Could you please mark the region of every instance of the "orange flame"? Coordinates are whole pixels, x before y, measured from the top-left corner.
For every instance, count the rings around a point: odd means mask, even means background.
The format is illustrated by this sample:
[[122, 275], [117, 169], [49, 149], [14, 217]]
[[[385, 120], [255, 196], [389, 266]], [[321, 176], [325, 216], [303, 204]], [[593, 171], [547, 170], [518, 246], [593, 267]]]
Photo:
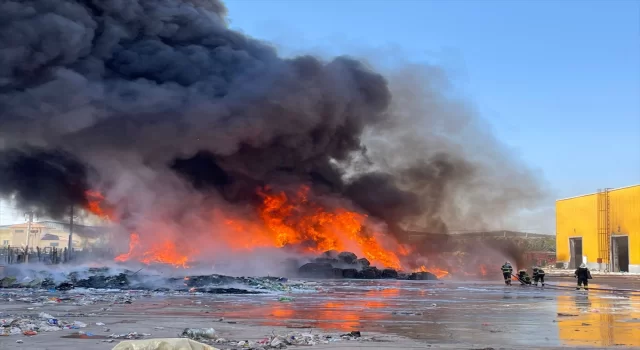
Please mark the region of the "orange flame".
[[482, 264], [478, 267], [480, 268], [480, 272], [482, 276], [487, 276], [487, 272], [486, 268], [484, 264]]
[[445, 270], [435, 267], [430, 267], [428, 268], [424, 265], [420, 267], [419, 271], [422, 272], [427, 272], [431, 273], [437, 277], [439, 279], [449, 275], [449, 272]]
[[120, 255], [115, 258], [115, 261], [123, 262], [129, 260], [132, 256], [134, 254], [134, 250], [136, 250], [139, 246], [140, 242], [139, 235], [136, 233], [131, 233], [130, 236], [129, 247], [129, 251], [126, 253]]
[[127, 261], [131, 259], [136, 259], [141, 262], [148, 265], [154, 263], [168, 264], [178, 267], [188, 268], [187, 262], [188, 264], [189, 258], [185, 255], [179, 254], [175, 243], [167, 240], [152, 243], [149, 249], [144, 250], [141, 248], [139, 235], [136, 233], [130, 233], [129, 251], [116, 257], [115, 260], [121, 262]]
[[87, 200], [87, 205], [86, 210], [99, 217], [108, 219], [113, 220], [114, 218], [113, 211], [109, 208], [104, 208], [103, 203], [105, 199], [101, 192], [97, 191], [89, 190], [85, 192], [85, 196]]
[[363, 226], [367, 216], [351, 211], [340, 209], [330, 212], [308, 200], [309, 186], [302, 186], [294, 198], [290, 198], [283, 192], [272, 194], [267, 188], [258, 192], [263, 199], [263, 204], [260, 210], [259, 214], [266, 227], [274, 236], [276, 246], [281, 247], [288, 245], [302, 245], [306, 251], [318, 253], [330, 250], [341, 250], [357, 248], [372, 264], [379, 264], [385, 267], [400, 268], [400, 262], [396, 254], [383, 248], [374, 233], [367, 232]]

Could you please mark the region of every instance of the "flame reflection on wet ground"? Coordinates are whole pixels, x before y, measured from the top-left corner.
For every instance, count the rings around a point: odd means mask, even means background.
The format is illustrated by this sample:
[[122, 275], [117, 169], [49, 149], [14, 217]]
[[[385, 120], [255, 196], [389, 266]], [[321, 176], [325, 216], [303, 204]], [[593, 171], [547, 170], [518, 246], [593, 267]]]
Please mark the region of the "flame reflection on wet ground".
[[[592, 292], [586, 293], [568, 289], [544, 289], [516, 286], [506, 287], [499, 282], [486, 282], [376, 281], [326, 281], [317, 283], [318, 291], [292, 294], [293, 300], [288, 302], [279, 301], [279, 295], [226, 296], [204, 295], [186, 297], [167, 297], [162, 306], [142, 302], [129, 306], [143, 309], [150, 314], [193, 316], [232, 319], [263, 325], [320, 329], [328, 331], [352, 331], [395, 333], [430, 342], [514, 346], [610, 346], [615, 345], [640, 346], [640, 296]], [[559, 313], [572, 316], [558, 316]]]

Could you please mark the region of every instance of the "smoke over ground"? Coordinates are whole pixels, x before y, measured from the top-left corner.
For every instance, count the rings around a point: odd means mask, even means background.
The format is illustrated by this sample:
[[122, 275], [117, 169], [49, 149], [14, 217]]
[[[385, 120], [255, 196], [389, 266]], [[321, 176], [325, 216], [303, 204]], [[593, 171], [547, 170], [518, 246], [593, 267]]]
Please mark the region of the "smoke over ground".
[[[235, 235], [224, 222], [237, 217], [258, 219], [254, 209], [261, 200], [255, 189], [263, 187], [293, 191], [303, 184], [311, 187], [310, 195], [323, 206], [347, 208], [368, 214], [373, 224], [386, 226], [385, 233], [402, 243], [412, 242], [403, 227], [416, 224], [433, 232], [446, 233], [449, 225], [485, 227], [501, 223], [503, 217], [536, 204], [541, 188], [529, 170], [511, 159], [499, 143], [477, 126], [472, 112], [462, 103], [446, 96], [446, 80], [434, 68], [409, 66], [385, 77], [354, 58], [339, 57], [326, 61], [309, 55], [282, 59], [270, 45], [227, 28], [225, 5], [216, 0], [178, 0], [117, 2], [41, 0], [37, 1], [5, 1], [0, 6], [0, 195], [13, 195], [21, 206], [35, 207], [53, 217], [63, 216], [71, 203], [87, 206], [86, 189], [99, 189], [113, 208], [123, 233], [139, 230], [170, 236], [179, 249], [202, 250], [203, 245], [214, 246], [207, 250], [226, 255]], [[242, 230], [259, 244], [261, 239], [251, 226]]]

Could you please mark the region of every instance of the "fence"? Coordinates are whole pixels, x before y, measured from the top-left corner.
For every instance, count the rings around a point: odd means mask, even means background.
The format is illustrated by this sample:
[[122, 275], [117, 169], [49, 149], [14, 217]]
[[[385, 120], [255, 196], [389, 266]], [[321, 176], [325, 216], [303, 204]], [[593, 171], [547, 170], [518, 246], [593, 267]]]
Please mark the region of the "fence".
[[9, 246], [0, 248], [0, 264], [42, 263], [51, 265], [72, 262], [70, 261], [78, 262], [103, 259], [113, 259], [113, 252], [108, 249], [72, 250], [70, 257], [67, 248], [61, 249], [54, 247], [39, 248], [39, 247], [27, 249], [20, 247], [13, 247]]

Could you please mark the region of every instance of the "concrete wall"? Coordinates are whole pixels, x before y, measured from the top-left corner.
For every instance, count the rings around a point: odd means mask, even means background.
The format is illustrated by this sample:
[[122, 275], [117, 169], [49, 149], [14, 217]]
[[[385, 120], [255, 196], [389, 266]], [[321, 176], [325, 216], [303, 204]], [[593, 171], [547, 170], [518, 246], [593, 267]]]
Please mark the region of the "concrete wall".
[[[557, 262], [569, 262], [571, 253], [569, 239], [573, 237], [582, 237], [583, 254], [589, 267], [593, 269], [601, 269], [596, 260], [599, 256], [599, 243], [597, 214], [598, 200], [597, 193], [556, 201], [556, 228]], [[640, 185], [611, 190], [609, 194], [609, 214], [611, 235], [627, 235], [629, 239], [629, 272], [640, 272]]]
[[12, 233], [11, 229], [3, 227], [4, 228], [0, 228], [0, 247], [8, 245], [10, 245], [13, 237], [13, 233]]

